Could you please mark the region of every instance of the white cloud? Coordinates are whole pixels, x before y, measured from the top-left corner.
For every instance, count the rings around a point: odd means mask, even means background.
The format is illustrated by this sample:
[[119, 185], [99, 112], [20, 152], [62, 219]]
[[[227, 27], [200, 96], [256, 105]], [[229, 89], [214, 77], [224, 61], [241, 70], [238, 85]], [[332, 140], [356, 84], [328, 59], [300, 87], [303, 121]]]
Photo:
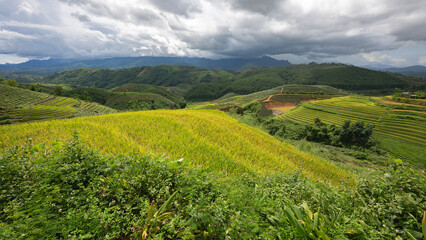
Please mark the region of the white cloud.
[[18, 32], [11, 31], [3, 29], [1, 29], [0, 32], [0, 41], [3, 40], [23, 39], [36, 39], [36, 37], [31, 35], [22, 34]]
[[247, 0], [176, 0], [172, 1], [140, 0], [117, 1], [111, 0], [15, 0], [11, 1], [0, 1], [0, 39], [15, 39], [0, 44], [0, 53], [12, 53], [22, 56], [51, 57], [96, 57], [150, 55], [227, 56], [251, 57], [265, 55], [288, 55], [310, 60], [337, 59], [346, 56], [351, 59], [397, 64], [409, 63], [424, 53], [410, 53], [418, 55], [409, 58], [386, 54], [380, 51], [398, 49], [409, 44], [426, 46], [425, 32], [426, 10], [426, 1], [408, 0], [401, 2], [397, 0], [348, 0], [344, 1], [332, 0], [267, 0], [263, 1]]
[[0, 54], [0, 64], [4, 64], [7, 63], [12, 64], [21, 63], [29, 60], [29, 58], [24, 57], [20, 57], [13, 54]]
[[422, 65], [426, 65], [426, 56], [422, 56], [424, 57], [419, 57], [418, 64]]
[[30, 15], [37, 13], [37, 8], [38, 10], [39, 5], [37, 1], [29, 0], [28, 1], [24, 1], [22, 2], [18, 5], [18, 9], [17, 14], [22, 13]]
[[361, 55], [367, 60], [372, 63], [377, 63], [394, 64], [398, 64], [406, 62], [406, 59], [399, 57], [395, 57], [384, 54], [383, 54], [376, 52], [373, 52], [369, 53], [365, 53]]

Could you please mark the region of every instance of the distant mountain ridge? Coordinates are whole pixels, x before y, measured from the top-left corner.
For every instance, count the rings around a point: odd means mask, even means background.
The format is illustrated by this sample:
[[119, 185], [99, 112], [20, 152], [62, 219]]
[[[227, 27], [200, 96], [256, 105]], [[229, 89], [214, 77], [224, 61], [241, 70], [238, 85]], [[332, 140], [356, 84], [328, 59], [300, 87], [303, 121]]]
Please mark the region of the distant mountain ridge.
[[382, 71], [384, 71], [398, 73], [406, 75], [411, 76], [422, 78], [426, 78], [426, 66], [416, 65], [412, 66], [410, 66], [402, 68], [390, 68], [382, 69]]
[[244, 70], [252, 68], [268, 67], [287, 66], [292, 64], [286, 60], [277, 60], [273, 58], [265, 56], [260, 58], [253, 58], [245, 59], [241, 58], [223, 59], [216, 59], [218, 60], [203, 58], [179, 57], [151, 57], [146, 56], [142, 57], [122, 57], [102, 59], [80, 60], [82, 59], [60, 59], [38, 60], [32, 60], [18, 64], [0, 64], [0, 72], [19, 74], [24, 74], [47, 75], [56, 72], [81, 68], [95, 68], [118, 69], [145, 66], [172, 65], [182, 65], [191, 66], [213, 70]]

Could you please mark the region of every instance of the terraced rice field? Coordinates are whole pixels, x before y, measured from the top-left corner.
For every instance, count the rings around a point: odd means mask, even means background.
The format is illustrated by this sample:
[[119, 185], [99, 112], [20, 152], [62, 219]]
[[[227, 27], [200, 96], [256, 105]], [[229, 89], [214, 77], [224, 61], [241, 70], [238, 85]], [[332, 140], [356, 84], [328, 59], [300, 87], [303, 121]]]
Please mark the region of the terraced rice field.
[[174, 160], [185, 158], [194, 166], [222, 172], [226, 175], [249, 173], [269, 174], [283, 172], [290, 172], [300, 169], [303, 174], [313, 179], [324, 180], [339, 184], [352, 178], [348, 173], [325, 160], [303, 152], [288, 144], [284, 143], [261, 131], [241, 123], [222, 112], [215, 110], [156, 110], [152, 111], [131, 112], [81, 118], [79, 118], [27, 123], [0, 127], [0, 149], [5, 149], [9, 147], [25, 143], [28, 138], [32, 138], [34, 144], [44, 143], [49, 144], [56, 140], [64, 142], [72, 137], [73, 133], [77, 130], [82, 141], [89, 146], [107, 154], [115, 155], [124, 153], [133, 155], [144, 154], [162, 155]]
[[117, 110], [107, 107], [103, 105], [91, 102], [89, 102], [81, 101], [79, 108], [85, 112], [86, 112], [90, 113], [86, 115], [108, 114], [117, 112]]
[[19, 109], [10, 111], [9, 114], [11, 114], [21, 121], [31, 121], [48, 120], [55, 119], [68, 118], [73, 117], [76, 110], [73, 106], [78, 105], [79, 101], [75, 99], [71, 98], [59, 97], [51, 97], [38, 102], [33, 108], [23, 109]]
[[283, 113], [288, 112], [295, 108], [297, 106], [282, 106], [278, 107], [274, 107], [269, 109], [272, 110], [274, 113], [274, 111], [280, 114]]
[[35, 103], [40, 101], [49, 97], [49, 95], [45, 93], [31, 91], [8, 86], [0, 83], [0, 109], [3, 108], [3, 109], [20, 108], [29, 107]]
[[79, 116], [87, 116], [113, 113], [117, 112], [116, 110], [99, 104], [86, 102], [71, 98], [54, 96], [44, 93], [37, 92], [4, 85], [0, 85], [0, 116], [5, 113], [12, 122], [18, 122], [37, 121], [68, 118]]
[[358, 121], [362, 121], [375, 125], [375, 132], [385, 136], [391, 137], [417, 144], [426, 147], [426, 122], [424, 117], [420, 116], [407, 116], [395, 113], [383, 107], [376, 106], [375, 103], [366, 98], [360, 97], [339, 97], [315, 102], [305, 103], [298, 108], [279, 116], [279, 117], [303, 124], [312, 123], [314, 119], [318, 117], [323, 121], [330, 124], [342, 125], [345, 120]]

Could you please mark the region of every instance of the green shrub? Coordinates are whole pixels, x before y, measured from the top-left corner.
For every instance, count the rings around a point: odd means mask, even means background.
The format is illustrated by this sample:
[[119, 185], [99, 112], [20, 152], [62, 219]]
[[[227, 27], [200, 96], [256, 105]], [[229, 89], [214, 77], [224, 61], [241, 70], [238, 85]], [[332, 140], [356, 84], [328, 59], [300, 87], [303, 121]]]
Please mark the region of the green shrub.
[[3, 119], [5, 120], [0, 120], [0, 125], [5, 125], [12, 124], [12, 120], [10, 119]]
[[23, 146], [13, 148], [0, 155], [0, 239], [53, 239], [62, 238], [85, 239], [129, 239], [133, 238], [184, 239], [192, 238], [213, 239], [304, 239], [308, 236], [313, 239], [393, 239], [397, 237], [408, 238], [408, 233], [416, 235], [422, 231], [420, 220], [426, 207], [426, 183], [424, 173], [399, 164], [394, 165], [381, 172], [375, 172], [360, 177], [358, 185], [354, 188], [348, 187], [336, 188], [327, 184], [315, 182], [301, 176], [300, 172], [262, 176], [244, 174], [238, 177], [224, 178], [209, 172], [186, 168], [186, 160], [167, 161], [150, 157], [106, 157], [84, 146], [76, 137], [66, 144], [55, 142], [49, 147], [42, 145], [32, 145], [30, 141]]

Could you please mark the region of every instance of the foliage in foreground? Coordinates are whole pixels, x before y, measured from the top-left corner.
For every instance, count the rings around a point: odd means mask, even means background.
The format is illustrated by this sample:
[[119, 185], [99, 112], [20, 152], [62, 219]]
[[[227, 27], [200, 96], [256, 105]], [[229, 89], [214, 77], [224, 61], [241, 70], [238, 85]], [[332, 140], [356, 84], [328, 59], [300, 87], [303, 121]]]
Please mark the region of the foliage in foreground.
[[147, 156], [140, 158], [118, 156], [106, 157], [86, 147], [76, 138], [63, 146], [60, 142], [55, 142], [49, 149], [43, 145], [26, 144], [4, 152], [0, 159], [0, 238], [11, 239], [53, 239], [60, 238], [83, 239], [87, 238], [106, 239], [156, 238], [161, 239], [193, 238], [214, 239], [251, 239], [255, 238], [310, 239], [393, 239], [398, 236], [405, 238], [410, 234], [420, 239], [422, 229], [420, 221], [426, 208], [426, 189], [424, 172], [419, 172], [400, 165], [395, 165], [382, 173], [375, 173], [360, 179], [356, 188], [337, 188], [308, 180], [297, 172], [291, 174], [263, 176], [245, 174], [228, 179], [218, 178], [208, 172], [187, 168], [184, 161], [167, 162]]

